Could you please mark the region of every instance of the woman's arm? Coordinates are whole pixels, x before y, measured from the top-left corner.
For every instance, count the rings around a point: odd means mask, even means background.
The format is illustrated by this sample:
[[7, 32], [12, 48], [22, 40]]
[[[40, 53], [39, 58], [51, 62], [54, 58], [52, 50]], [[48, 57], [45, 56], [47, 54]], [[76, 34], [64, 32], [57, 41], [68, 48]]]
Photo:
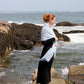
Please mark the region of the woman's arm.
[[45, 41], [42, 41], [42, 44], [45, 45], [53, 44], [53, 43], [55, 40], [54, 36], [53, 38], [49, 39]]

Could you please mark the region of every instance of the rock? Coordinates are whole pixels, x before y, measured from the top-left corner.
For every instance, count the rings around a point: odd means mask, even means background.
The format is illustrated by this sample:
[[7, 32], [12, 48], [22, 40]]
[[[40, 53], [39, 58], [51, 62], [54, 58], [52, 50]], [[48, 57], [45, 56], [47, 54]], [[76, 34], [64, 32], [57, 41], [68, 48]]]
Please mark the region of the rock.
[[[42, 45], [41, 40], [41, 32], [42, 26], [38, 26], [33, 24], [25, 23], [20, 25], [15, 23], [11, 23], [11, 24], [5, 21], [0, 21], [0, 54], [1, 58], [6, 55], [8, 55], [9, 52], [14, 49], [19, 50], [31, 49], [34, 47], [32, 46]], [[58, 39], [59, 40], [64, 41], [68, 41], [69, 43], [70, 39], [66, 36], [61, 34], [56, 30], [54, 30], [56, 35], [57, 35]]]
[[[11, 30], [11, 24], [7, 23], [9, 22], [4, 21], [0, 21], [0, 57], [2, 60], [3, 56], [7, 55], [7, 54], [9, 51], [9, 46], [11, 45], [12, 41], [10, 32]], [[8, 50], [8, 51], [7, 52], [7, 50]]]
[[57, 30], [54, 29], [54, 31], [56, 35], [57, 36], [59, 41], [65, 41], [70, 42], [70, 38], [68, 36], [60, 34]]
[[[36, 45], [37, 46], [38, 45], [42, 45], [41, 40], [41, 29], [42, 27], [41, 26], [37, 26], [33, 24], [31, 24], [25, 23], [20, 25], [18, 24], [12, 23], [11, 26], [12, 24], [12, 29], [15, 42], [14, 40], [14, 46], [16, 46], [15, 50], [16, 49], [32, 49], [32, 47]], [[69, 43], [70, 39], [66, 36], [61, 34], [59, 34], [57, 30], [54, 30], [56, 35], [57, 35], [58, 39], [62, 41], [68, 41]], [[29, 46], [31, 47], [26, 47]]]
[[3, 56], [5, 54], [6, 46], [6, 38], [5, 40], [6, 36], [4, 33], [0, 32], [0, 56]]
[[6, 21], [1, 20], [0, 23], [0, 27], [4, 27], [0, 29], [0, 30], [4, 28], [4, 32], [5, 31], [8, 33], [7, 31], [9, 31], [11, 26], [11, 24]]
[[0, 27], [0, 32], [7, 33], [8, 33], [8, 31], [6, 27]]
[[72, 65], [74, 66], [70, 66], [69, 71], [69, 80], [74, 82], [74, 84], [84, 84], [84, 65]]
[[[67, 83], [64, 81], [66, 80], [62, 78], [61, 75], [56, 72], [54, 68], [51, 68], [51, 82], [49, 84], [72, 84], [68, 82]], [[37, 75], [37, 71], [39, 70], [36, 69], [33, 76], [33, 80], [32, 84], [36, 84]]]
[[34, 45], [32, 41], [23, 39], [16, 36], [13, 38], [15, 39], [14, 42], [14, 47], [17, 51], [18, 50], [31, 49]]
[[37, 43], [40, 44], [41, 44], [41, 40], [40, 35], [41, 31], [40, 33], [42, 27], [41, 26], [37, 26], [33, 24], [30, 24], [26, 23], [19, 25], [14, 23], [10, 24], [12, 25], [13, 32], [14, 42], [14, 46], [18, 46], [18, 49], [33, 49], [31, 48], [37, 44]]
[[55, 25], [57, 26], [84, 26], [84, 23], [73, 23], [65, 21], [64, 22], [60, 22]]
[[6, 21], [0, 20], [0, 26], [7, 26], [11, 27], [11, 24]]
[[67, 34], [76, 33], [84, 33], [84, 30], [74, 30], [67, 32], [63, 32], [63, 34]]
[[60, 22], [55, 25], [57, 26], [76, 26], [78, 24], [69, 23], [71, 22], [63, 21], [65, 22]]
[[77, 23], [76, 27], [77, 26], [84, 26], [84, 23]]

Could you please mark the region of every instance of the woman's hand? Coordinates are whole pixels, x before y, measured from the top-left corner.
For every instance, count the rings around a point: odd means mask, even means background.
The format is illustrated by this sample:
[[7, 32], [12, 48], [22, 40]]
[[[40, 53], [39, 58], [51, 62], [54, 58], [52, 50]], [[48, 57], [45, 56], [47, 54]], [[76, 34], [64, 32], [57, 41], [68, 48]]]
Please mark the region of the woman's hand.
[[56, 43], [55, 46], [56, 47], [59, 45]]
[[58, 39], [56, 36], [55, 38], [56, 42]]

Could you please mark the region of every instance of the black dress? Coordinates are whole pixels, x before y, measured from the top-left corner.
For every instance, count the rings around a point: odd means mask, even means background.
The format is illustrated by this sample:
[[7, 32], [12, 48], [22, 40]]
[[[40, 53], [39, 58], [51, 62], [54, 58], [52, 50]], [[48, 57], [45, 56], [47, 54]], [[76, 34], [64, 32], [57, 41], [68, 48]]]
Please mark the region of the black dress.
[[[44, 84], [48, 84], [51, 80], [51, 67], [54, 59], [54, 55], [49, 62], [45, 61], [39, 61], [38, 70], [37, 79], [37, 83]], [[42, 41], [42, 44], [44, 45], [41, 55], [40, 59], [41, 58], [42, 58], [47, 51], [51, 48], [53, 43], [55, 40], [55, 38], [52, 38], [45, 41]]]

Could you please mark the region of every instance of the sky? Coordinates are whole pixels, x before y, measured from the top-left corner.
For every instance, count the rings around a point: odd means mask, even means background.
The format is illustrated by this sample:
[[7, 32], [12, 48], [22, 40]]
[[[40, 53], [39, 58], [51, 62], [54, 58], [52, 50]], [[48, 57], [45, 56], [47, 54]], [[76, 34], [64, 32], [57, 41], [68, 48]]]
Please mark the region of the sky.
[[55, 11], [64, 12], [62, 11], [67, 12], [77, 12], [75, 11], [79, 12], [77, 11], [83, 11], [84, 13], [84, 0], [0, 0], [0, 12], [4, 11], [5, 12], [10, 11], [14, 12], [12, 11]]

